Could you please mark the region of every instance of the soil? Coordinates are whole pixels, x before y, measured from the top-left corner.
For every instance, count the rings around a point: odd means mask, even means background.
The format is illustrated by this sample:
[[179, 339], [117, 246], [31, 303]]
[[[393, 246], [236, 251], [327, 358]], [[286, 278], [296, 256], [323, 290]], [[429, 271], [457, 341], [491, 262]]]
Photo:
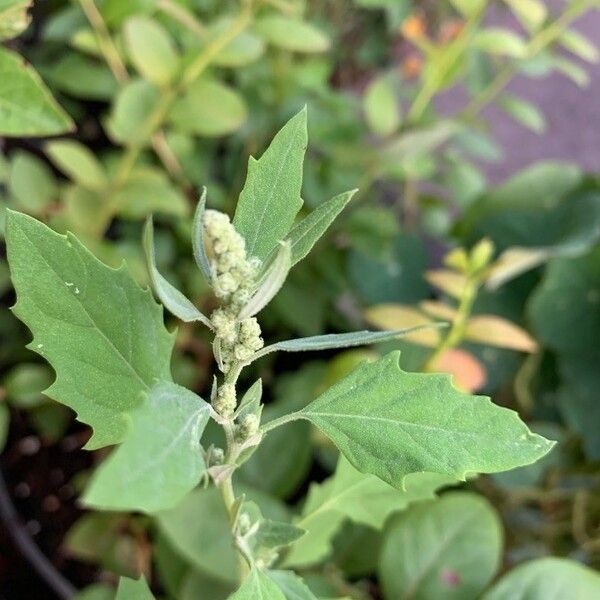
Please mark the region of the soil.
[[[94, 580], [95, 570], [91, 567], [69, 559], [61, 549], [62, 540], [70, 527], [82, 513], [75, 503], [77, 497], [74, 480], [77, 475], [91, 466], [92, 454], [81, 449], [89, 437], [89, 432], [80, 424], [74, 421], [67, 434], [59, 443], [54, 444], [42, 439], [30, 429], [21, 415], [15, 412], [12, 416], [10, 436], [0, 462], [8, 493], [20, 518], [20, 525], [59, 572], [77, 587], [81, 587]], [[59, 600], [14, 544], [3, 523], [0, 527], [0, 600]]]

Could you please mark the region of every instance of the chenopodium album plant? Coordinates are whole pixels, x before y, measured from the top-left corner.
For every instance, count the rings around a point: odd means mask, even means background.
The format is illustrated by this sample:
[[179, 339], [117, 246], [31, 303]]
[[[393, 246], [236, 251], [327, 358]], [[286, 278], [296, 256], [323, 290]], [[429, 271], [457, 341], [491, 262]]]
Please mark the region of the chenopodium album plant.
[[[241, 369], [268, 353], [305, 351], [367, 344], [401, 336], [405, 330], [322, 335], [264, 345], [256, 315], [276, 295], [294, 264], [303, 259], [352, 196], [352, 192], [342, 193], [295, 223], [303, 203], [301, 193], [303, 160], [307, 142], [305, 109], [287, 123], [258, 161], [251, 157], [246, 181], [232, 222], [227, 215], [205, 208], [205, 191], [197, 207], [192, 230], [193, 253], [202, 275], [208, 280], [220, 307], [205, 316], [157, 271], [154, 257], [152, 221], [147, 222], [144, 241], [154, 291], [165, 307], [183, 322], [198, 322], [214, 333], [213, 348], [219, 375], [215, 376], [210, 399], [204, 399], [172, 382], [170, 364], [174, 335], [163, 326], [162, 311], [147, 290], [140, 289], [123, 266], [115, 271], [99, 262], [72, 234], [60, 235], [29, 216], [11, 211], [7, 218], [8, 257], [18, 300], [14, 312], [33, 331], [32, 349], [47, 359], [56, 372], [56, 380], [46, 394], [76, 410], [79, 420], [93, 427], [88, 449], [119, 445], [92, 476], [82, 502], [97, 509], [167, 514], [201, 483], [219, 491], [228, 516], [230, 537], [239, 559], [238, 588], [231, 598], [315, 598], [294, 573], [281, 567], [303, 564], [303, 536], [310, 536], [311, 522], [318, 530], [320, 521], [305, 516], [293, 523], [265, 519], [257, 505], [233, 488], [232, 477], [272, 430], [296, 419], [306, 419], [330, 438], [344, 456], [331, 485], [359, 489], [362, 483], [375, 483], [406, 504], [411, 494], [426, 496], [444, 484], [465, 479], [469, 474], [498, 472], [534, 462], [547, 453], [553, 444], [530, 431], [514, 412], [494, 405], [489, 399], [458, 392], [447, 375], [405, 372], [399, 366], [399, 352], [393, 352], [375, 362], [364, 363], [300, 410], [263, 423], [260, 379], [240, 396], [237, 384]], [[225, 447], [202, 446], [203, 431], [211, 418], [224, 430]], [[352, 515], [352, 494], [341, 495], [335, 509]], [[151, 598], [144, 582], [122, 582], [120, 587], [137, 586]], [[313, 489], [307, 507], [327, 490]]]

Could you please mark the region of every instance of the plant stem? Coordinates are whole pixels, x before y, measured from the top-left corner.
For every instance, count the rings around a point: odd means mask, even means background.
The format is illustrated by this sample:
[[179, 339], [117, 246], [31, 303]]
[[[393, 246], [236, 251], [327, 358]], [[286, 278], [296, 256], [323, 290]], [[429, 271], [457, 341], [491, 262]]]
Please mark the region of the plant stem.
[[79, 0], [79, 3], [86, 17], [95, 31], [98, 44], [101, 51], [111, 71], [119, 83], [124, 83], [130, 78], [126, 67], [114, 43], [102, 16], [95, 4], [93, 0]]
[[443, 353], [455, 347], [461, 343], [464, 337], [467, 322], [471, 314], [473, 305], [477, 296], [478, 290], [481, 284], [480, 279], [474, 277], [467, 280], [459, 305], [456, 316], [447, 334], [423, 365], [421, 370], [425, 372], [430, 372], [435, 370], [436, 364]]
[[[568, 26], [582, 13], [590, 7], [590, 1], [584, 0], [573, 4], [554, 21], [538, 32], [529, 42], [526, 49], [526, 58], [531, 59], [555, 41]], [[488, 86], [479, 93], [465, 108], [458, 116], [464, 120], [470, 120], [478, 114], [500, 94], [519, 70], [519, 62], [513, 61], [502, 68]]]
[[[430, 76], [426, 78], [422, 87], [415, 98], [407, 114], [407, 121], [412, 122], [418, 121], [421, 118], [442, 85], [447, 74], [454, 66], [457, 60], [461, 58], [467, 48], [473, 32], [477, 27], [483, 16], [486, 4], [484, 2], [481, 9], [471, 16], [457, 38], [445, 48], [437, 66], [435, 77]], [[442, 50], [439, 46], [434, 50]]]
[[192, 12], [187, 9], [182, 5], [172, 1], [173, 0], [158, 0], [156, 7], [161, 11], [168, 15], [185, 27], [197, 35], [202, 36], [206, 33], [206, 28], [195, 16]]

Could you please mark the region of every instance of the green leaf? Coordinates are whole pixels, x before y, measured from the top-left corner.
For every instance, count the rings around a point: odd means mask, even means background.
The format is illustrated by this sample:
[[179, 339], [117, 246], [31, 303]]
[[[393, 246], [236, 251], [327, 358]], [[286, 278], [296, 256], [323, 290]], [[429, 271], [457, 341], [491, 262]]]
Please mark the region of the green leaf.
[[143, 576], [138, 580], [136, 580], [125, 578], [120, 579], [115, 600], [155, 600]]
[[116, 79], [108, 67], [94, 59], [80, 54], [70, 53], [58, 59], [50, 68], [45, 68], [42, 72], [54, 88], [74, 97], [84, 99], [109, 101], [117, 93], [119, 85]]
[[322, 236], [358, 190], [357, 189], [339, 194], [330, 200], [321, 204], [307, 216], [292, 227], [287, 236], [291, 243], [292, 257], [292, 266], [304, 258], [311, 250], [315, 244]]
[[597, 396], [600, 374], [594, 366], [600, 362], [600, 348], [597, 343], [600, 332], [599, 290], [600, 286], [600, 247], [596, 246], [589, 254], [573, 259], [561, 258], [553, 259], [549, 264], [544, 278], [531, 297], [528, 309], [532, 325], [538, 339], [556, 354], [560, 373], [563, 378], [563, 388], [559, 398], [559, 407], [570, 426], [582, 435], [585, 449], [590, 457], [600, 458], [600, 444], [596, 425], [600, 412]]
[[174, 128], [182, 132], [208, 137], [217, 137], [232, 133], [239, 129], [247, 119], [248, 111], [245, 101], [236, 90], [215, 79], [205, 77], [195, 80], [184, 94], [174, 104], [169, 114], [169, 121]]
[[157, 519], [160, 529], [177, 553], [203, 572], [221, 581], [236, 582], [238, 577], [238, 561], [234, 550], [228, 514], [218, 489], [211, 487], [206, 489], [196, 489], [186, 496], [179, 505], [168, 511], [158, 513]]
[[238, 315], [238, 319], [244, 319], [253, 316], [262, 310], [276, 295], [283, 285], [291, 267], [291, 245], [289, 241], [281, 242], [279, 250], [275, 258], [261, 279], [256, 290], [248, 302], [243, 306]]
[[572, 600], [590, 600], [597, 597], [600, 593], [600, 576], [597, 572], [574, 561], [562, 558], [548, 557], [526, 562], [509, 572], [484, 595], [482, 600], [561, 600], [565, 598]]
[[264, 573], [256, 567], [252, 567], [251, 572], [235, 593], [230, 596], [228, 600], [287, 600], [275, 582]]
[[420, 326], [390, 331], [363, 331], [340, 334], [330, 334], [301, 338], [278, 342], [270, 345], [257, 352], [253, 358], [255, 360], [270, 353], [277, 351], [295, 352], [306, 351], [313, 351], [337, 348], [343, 348], [378, 343], [398, 338], [422, 329], [439, 326], [444, 324], [433, 324], [425, 326]]
[[96, 448], [120, 442], [125, 437], [127, 421], [124, 415], [140, 404], [142, 392], [149, 390], [156, 379], [170, 381], [170, 358], [174, 338], [164, 327], [161, 308], [155, 303], [149, 291], [140, 289], [124, 267], [114, 270], [101, 263], [71, 234], [59, 235], [31, 217], [10, 211], [7, 217], [7, 239], [9, 263], [18, 300], [13, 312], [32, 330], [34, 338], [29, 347], [47, 360], [57, 373], [57, 381], [44, 393], [77, 411], [78, 419], [94, 428], [94, 434], [86, 447]]
[[569, 51], [583, 60], [594, 63], [600, 59], [600, 54], [596, 45], [596, 44], [577, 31], [571, 29], [563, 31], [559, 37], [560, 43]]
[[296, 525], [307, 530], [307, 534], [292, 547], [285, 561], [286, 566], [303, 567], [320, 562], [331, 552], [332, 539], [346, 519], [378, 529], [392, 513], [404, 509], [412, 502], [433, 498], [436, 490], [445, 485], [453, 482], [453, 479], [434, 473], [414, 473], [406, 476], [406, 491], [400, 491], [392, 487], [374, 475], [366, 475], [358, 471], [344, 458], [340, 457], [335, 474], [320, 484], [312, 484], [300, 518], [296, 521]]
[[574, 61], [565, 58], [559, 55], [551, 56], [551, 62], [554, 69], [570, 79], [578, 86], [582, 88], [588, 86], [590, 82], [590, 77], [587, 71], [579, 64]]
[[128, 0], [126, 3], [121, 0], [104, 0], [99, 6], [100, 11], [107, 23], [118, 28], [127, 19], [133, 15], [150, 14], [155, 10], [157, 4], [157, 0]]
[[303, 109], [280, 130], [259, 160], [250, 157], [247, 178], [239, 198], [233, 223], [236, 229], [244, 238], [248, 255], [265, 260], [281, 240], [285, 239], [303, 203], [300, 194], [302, 183], [303, 163], [307, 142], [306, 109]]
[[9, 191], [17, 202], [19, 207], [32, 214], [44, 214], [51, 203], [57, 200], [58, 193], [56, 181], [52, 172], [47, 164], [33, 154], [17, 151], [12, 157], [8, 182]]
[[323, 32], [307, 22], [279, 15], [270, 15], [257, 20], [254, 26], [255, 32], [270, 44], [286, 50], [307, 53], [319, 53], [328, 50], [330, 46], [330, 42], [328, 38]]
[[107, 180], [106, 173], [102, 165], [90, 150], [85, 146], [73, 140], [58, 140], [47, 143], [45, 149], [47, 154], [59, 169], [69, 176], [75, 182], [85, 187], [93, 188], [101, 188], [107, 184]]
[[205, 468], [200, 445], [200, 438], [209, 419], [210, 409], [208, 404], [195, 394], [186, 389], [171, 383], [158, 383], [150, 391], [144, 405], [131, 413], [132, 425], [131, 431], [123, 442], [95, 473], [83, 497], [83, 504], [105, 510], [154, 512], [171, 508], [197, 485]]
[[[224, 47], [213, 59], [213, 64], [224, 67], [239, 67], [244, 66], [255, 61], [263, 55], [265, 45], [262, 39], [248, 31], [242, 32]], [[231, 27], [232, 18], [228, 17], [224, 17], [213, 23], [207, 28], [206, 43], [209, 43], [217, 37], [223, 34], [223, 32]]]
[[470, 473], [502, 471], [534, 462], [548, 452], [554, 444], [539, 436], [531, 433], [515, 412], [492, 404], [488, 398], [471, 396], [458, 391], [447, 375], [402, 372], [398, 364], [400, 352], [392, 352], [376, 362], [363, 364], [299, 412], [299, 416], [308, 419], [332, 439], [349, 461], [361, 472], [371, 473], [402, 490], [406, 474], [424, 471], [440, 473], [462, 480]]
[[537, 106], [514, 95], [505, 94], [498, 100], [498, 104], [512, 117], [518, 122], [537, 133], [542, 133], [546, 128], [546, 122], [544, 116]]
[[387, 74], [376, 78], [369, 84], [366, 90], [363, 102], [363, 107], [368, 126], [375, 133], [381, 136], [389, 136], [397, 130], [401, 122], [400, 105], [396, 90], [395, 80]]
[[115, 591], [113, 587], [107, 584], [94, 584], [87, 586], [75, 594], [72, 598], [72, 600], [114, 600], [115, 596]]
[[7, 400], [14, 406], [27, 409], [40, 405], [44, 399], [42, 393], [52, 382], [54, 378], [48, 366], [42, 364], [22, 362], [14, 366], [3, 378], [2, 383], [5, 390]]
[[33, 0], [0, 0], [0, 41], [9, 39], [19, 36], [28, 26], [31, 19], [28, 10], [32, 4]]
[[388, 526], [384, 537], [380, 554], [379, 575], [385, 597], [389, 599], [405, 598], [462, 600], [466, 598], [477, 598], [492, 578], [500, 566], [502, 551], [502, 529], [500, 521], [493, 508], [484, 498], [471, 493], [453, 492], [433, 501], [414, 505], [407, 511], [397, 516]]
[[286, 600], [318, 600], [312, 592], [299, 576], [292, 571], [276, 570], [271, 571], [267, 571], [267, 575], [271, 580], [275, 582], [278, 587], [283, 593]]
[[179, 57], [173, 41], [165, 29], [157, 22], [149, 17], [135, 16], [126, 22], [124, 28], [124, 38], [128, 54], [136, 69], [144, 79], [161, 86], [168, 84], [174, 77], [179, 67]]
[[134, 170], [130, 175], [128, 179], [110, 198], [113, 212], [122, 217], [137, 220], [156, 212], [185, 218], [188, 214], [188, 205], [187, 200], [181, 191], [173, 185], [163, 171], [146, 167], [141, 167]]
[[192, 322], [199, 321], [208, 327], [212, 328], [211, 322], [187, 297], [164, 278], [157, 269], [156, 264], [154, 246], [154, 239], [152, 218], [150, 216], [145, 225], [143, 242], [148, 269], [153, 288], [156, 294], [162, 303], [169, 311], [180, 319], [185, 322]]
[[18, 55], [0, 46], [0, 135], [9, 136], [35, 136], [54, 135], [74, 130], [74, 124], [72, 120], [56, 102], [37, 73]]
[[525, 27], [531, 31], [535, 31], [543, 24], [546, 19], [548, 10], [543, 1], [541, 0], [505, 0], [514, 14]]
[[271, 519], [263, 519], [260, 523], [259, 528], [253, 537], [253, 541], [257, 548], [264, 548], [274, 550], [290, 545], [300, 539], [307, 531], [289, 523], [270, 520]]
[[212, 269], [206, 253], [204, 238], [204, 218], [207, 190], [204, 186], [194, 214], [192, 229], [192, 245], [194, 258], [198, 266], [202, 272], [206, 280], [210, 282], [212, 278]]
[[462, 14], [466, 17], [472, 16], [476, 14], [483, 8], [485, 4], [485, 0], [450, 0], [451, 4]]
[[474, 47], [489, 53], [494, 54], [503, 55], [515, 58], [521, 58], [525, 57], [527, 50], [526, 45], [522, 38], [510, 30], [495, 27], [491, 27], [480, 31], [473, 37], [472, 43]]
[[140, 79], [130, 81], [121, 88], [116, 97], [106, 124], [109, 134], [116, 142], [128, 145], [147, 143], [152, 133], [147, 120], [149, 115], [154, 109], [159, 101], [160, 96], [158, 88], [149, 82]]

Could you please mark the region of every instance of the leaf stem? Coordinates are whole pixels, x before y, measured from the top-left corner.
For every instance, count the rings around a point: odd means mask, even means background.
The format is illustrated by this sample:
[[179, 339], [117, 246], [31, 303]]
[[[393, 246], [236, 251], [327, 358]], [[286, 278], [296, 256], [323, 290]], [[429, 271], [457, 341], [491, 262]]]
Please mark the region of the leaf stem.
[[275, 428], [290, 422], [304, 418], [302, 411], [297, 411], [275, 419], [266, 423], [260, 428], [260, 433], [265, 434]]
[[111, 71], [119, 83], [123, 84], [130, 78], [127, 69], [113, 40], [102, 16], [95, 4], [94, 0], [79, 0], [79, 3], [86, 17], [94, 29], [99, 47]]
[[480, 277], [472, 277], [467, 280], [459, 305], [456, 316], [447, 334], [422, 366], [421, 370], [425, 372], [430, 372], [435, 370], [437, 362], [444, 352], [455, 347], [461, 343], [464, 337], [467, 322], [471, 315], [472, 310], [481, 282]]

